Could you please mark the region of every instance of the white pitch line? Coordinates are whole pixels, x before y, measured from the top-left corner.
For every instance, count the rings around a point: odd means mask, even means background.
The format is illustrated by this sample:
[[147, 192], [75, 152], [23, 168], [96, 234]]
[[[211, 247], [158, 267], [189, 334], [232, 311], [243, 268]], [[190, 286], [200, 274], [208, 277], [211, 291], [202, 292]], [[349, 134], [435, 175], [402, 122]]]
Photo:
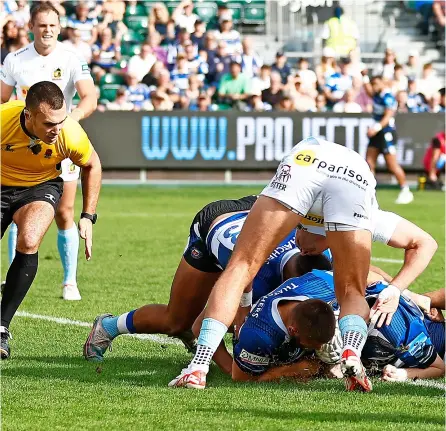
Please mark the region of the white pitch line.
[[[31, 313], [24, 311], [17, 311], [16, 316], [34, 319], [43, 320], [59, 324], [84, 327], [93, 327], [91, 323], [68, 319], [66, 318], [57, 317], [42, 315]], [[169, 344], [178, 345], [182, 343], [177, 340], [164, 336], [149, 334], [122, 334], [135, 338], [143, 340], [149, 340], [159, 344]]]
[[404, 383], [411, 384], [411, 385], [427, 387], [432, 388], [440, 389], [444, 391], [446, 390], [446, 386], [445, 382], [442, 383], [438, 381], [434, 381], [426, 380], [419, 379], [419, 380], [403, 382]]
[[371, 260], [379, 262], [395, 263], [400, 264], [404, 263], [404, 261], [400, 259], [383, 258], [377, 257], [372, 257]]

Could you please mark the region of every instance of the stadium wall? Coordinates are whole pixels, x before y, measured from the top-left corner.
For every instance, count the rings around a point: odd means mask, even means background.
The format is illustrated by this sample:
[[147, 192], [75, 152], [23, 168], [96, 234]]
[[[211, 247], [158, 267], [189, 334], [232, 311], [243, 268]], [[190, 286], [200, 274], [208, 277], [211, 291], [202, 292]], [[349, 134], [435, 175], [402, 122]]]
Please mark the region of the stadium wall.
[[[122, 171], [154, 170], [159, 171], [173, 170], [180, 171], [233, 171], [237, 172], [246, 171], [248, 178], [259, 171], [270, 171], [275, 169], [282, 158], [293, 146], [303, 138], [311, 135], [324, 137], [328, 140], [343, 144], [365, 156], [368, 140], [366, 133], [373, 120], [366, 114], [296, 113], [243, 113], [234, 111], [201, 113], [177, 111], [173, 112], [97, 112], [82, 123], [100, 156], [105, 170]], [[434, 135], [445, 128], [444, 114], [413, 114], [401, 114], [396, 117], [398, 136], [398, 160], [405, 170], [411, 172], [421, 172], [424, 153]], [[380, 166], [384, 168], [384, 160], [380, 159]]]

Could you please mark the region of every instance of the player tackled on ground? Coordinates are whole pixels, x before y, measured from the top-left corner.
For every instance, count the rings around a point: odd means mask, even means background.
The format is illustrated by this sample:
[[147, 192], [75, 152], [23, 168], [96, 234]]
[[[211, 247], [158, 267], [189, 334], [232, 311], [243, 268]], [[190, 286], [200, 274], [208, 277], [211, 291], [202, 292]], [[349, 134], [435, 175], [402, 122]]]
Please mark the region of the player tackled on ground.
[[34, 280], [38, 265], [38, 248], [53, 219], [63, 192], [63, 181], [60, 177], [60, 164], [64, 159], [69, 158], [82, 169], [83, 208], [79, 223], [80, 236], [85, 240], [85, 254], [88, 261], [92, 256], [92, 226], [96, 220], [95, 212], [101, 185], [101, 163], [86, 134], [80, 125], [74, 120], [68, 117], [63, 93], [55, 83], [43, 81], [30, 87], [25, 102], [19, 101], [9, 102], [0, 106], [2, 138], [1, 147], [1, 237], [13, 220], [18, 225], [17, 252], [8, 272], [1, 302], [1, 345], [0, 350], [1, 358], [8, 358], [10, 353], [8, 342], [10, 322]]

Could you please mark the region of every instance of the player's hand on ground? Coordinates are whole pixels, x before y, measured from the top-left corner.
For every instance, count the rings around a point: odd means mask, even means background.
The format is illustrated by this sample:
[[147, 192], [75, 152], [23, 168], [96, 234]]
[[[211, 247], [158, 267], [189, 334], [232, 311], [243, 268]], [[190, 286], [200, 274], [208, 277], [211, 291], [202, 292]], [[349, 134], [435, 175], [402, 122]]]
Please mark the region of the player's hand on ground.
[[86, 259], [87, 261], [91, 259], [92, 253], [92, 243], [93, 227], [91, 220], [90, 220], [86, 218], [80, 218], [78, 226], [80, 237], [85, 240], [85, 253]]
[[383, 370], [382, 374], [382, 378], [384, 381], [397, 382], [402, 382], [407, 380], [408, 379], [407, 372], [405, 369], [399, 369], [392, 365], [386, 365]]
[[401, 293], [399, 289], [396, 286], [390, 285], [382, 290], [379, 295], [375, 303], [370, 311], [370, 317], [372, 321], [376, 323], [376, 327], [379, 328], [384, 324], [389, 325], [398, 306]]

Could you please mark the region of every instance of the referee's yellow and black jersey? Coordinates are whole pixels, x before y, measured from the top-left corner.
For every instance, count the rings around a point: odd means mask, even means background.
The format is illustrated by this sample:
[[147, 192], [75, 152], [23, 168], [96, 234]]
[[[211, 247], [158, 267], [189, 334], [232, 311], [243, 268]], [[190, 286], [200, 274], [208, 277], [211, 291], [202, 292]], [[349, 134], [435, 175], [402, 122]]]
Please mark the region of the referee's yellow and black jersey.
[[30, 187], [58, 177], [60, 173], [60, 162], [69, 157], [73, 163], [81, 167], [85, 165], [89, 160], [93, 151], [93, 147], [84, 130], [77, 122], [68, 116], [55, 144], [47, 144], [38, 139], [34, 139], [26, 132], [24, 115], [25, 101], [13, 101], [0, 105], [1, 129], [1, 186], [9, 186]]

